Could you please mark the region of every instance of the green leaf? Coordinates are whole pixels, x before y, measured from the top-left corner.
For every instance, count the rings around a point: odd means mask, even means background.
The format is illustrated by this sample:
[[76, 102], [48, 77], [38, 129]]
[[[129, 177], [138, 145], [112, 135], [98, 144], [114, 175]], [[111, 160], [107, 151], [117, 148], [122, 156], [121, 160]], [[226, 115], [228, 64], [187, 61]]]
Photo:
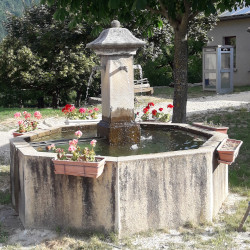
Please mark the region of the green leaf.
[[137, 0], [136, 3], [136, 7], [139, 11], [140, 10], [145, 8], [147, 4], [147, 0]]
[[108, 5], [109, 9], [117, 9], [119, 7], [120, 1], [121, 0], [109, 0]]
[[159, 18], [158, 21], [158, 27], [160, 30], [163, 26], [163, 22], [161, 18]]

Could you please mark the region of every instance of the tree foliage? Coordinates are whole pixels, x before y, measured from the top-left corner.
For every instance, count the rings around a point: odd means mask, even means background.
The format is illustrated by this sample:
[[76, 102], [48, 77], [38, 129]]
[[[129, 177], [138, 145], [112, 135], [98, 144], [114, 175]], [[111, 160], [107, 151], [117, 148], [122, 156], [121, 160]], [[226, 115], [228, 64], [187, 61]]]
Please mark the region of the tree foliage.
[[158, 25], [159, 28], [163, 26], [162, 18], [166, 18], [173, 29], [174, 35], [174, 48], [173, 73], [175, 90], [174, 91], [174, 101], [173, 122], [186, 122], [186, 109], [188, 81], [188, 35], [189, 25], [199, 13], [204, 13], [205, 15], [214, 14], [218, 10], [223, 11], [227, 9], [230, 10], [241, 4], [250, 5], [250, 0], [231, 0], [227, 1], [217, 0], [205, 0], [201, 1], [197, 0], [115, 0], [104, 0], [100, 1], [96, 0], [42, 0], [42, 2], [47, 2], [50, 4], [57, 4], [57, 10], [55, 14], [56, 18], [63, 20], [67, 16], [71, 15], [71, 23], [73, 25], [79, 22], [84, 18], [91, 16], [91, 14], [95, 17], [97, 21], [104, 20], [106, 21], [115, 16], [122, 22], [132, 15], [136, 15], [136, 24], [141, 27], [147, 27], [149, 35], [150, 35], [154, 25]]
[[16, 16], [21, 16], [25, 8], [26, 7], [37, 4], [41, 1], [39, 0], [1, 0], [0, 3], [0, 41], [5, 37], [7, 33], [4, 27], [4, 22], [6, 21], [8, 13], [10, 13]]
[[66, 94], [71, 90], [75, 90], [78, 94], [77, 104], [81, 99], [81, 95], [86, 89], [86, 85], [92, 68], [95, 64], [95, 56], [85, 50], [86, 43], [89, 42], [91, 28], [85, 23], [79, 24], [73, 29], [69, 29], [68, 25], [69, 21], [60, 22], [56, 21], [53, 17], [55, 10], [53, 7], [43, 6], [37, 6], [27, 10], [23, 17], [9, 16], [6, 27], [8, 32], [8, 36], [4, 40], [1, 45], [0, 64], [0, 81], [5, 83], [5, 89], [12, 89], [12, 95], [18, 95], [14, 98], [22, 99], [27, 91], [31, 91], [39, 93], [38, 99], [42, 100], [48, 96], [52, 97], [52, 106], [57, 108], [61, 96]]

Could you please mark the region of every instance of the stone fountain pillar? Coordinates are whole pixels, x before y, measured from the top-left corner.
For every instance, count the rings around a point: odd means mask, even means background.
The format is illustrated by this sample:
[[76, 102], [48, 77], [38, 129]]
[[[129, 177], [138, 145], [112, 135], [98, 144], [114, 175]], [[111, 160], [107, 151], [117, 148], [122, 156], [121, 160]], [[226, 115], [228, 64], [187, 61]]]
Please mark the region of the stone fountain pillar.
[[145, 42], [133, 36], [133, 34], [127, 29], [120, 27], [119, 21], [114, 20], [111, 24], [111, 28], [104, 30], [97, 39], [87, 45], [87, 47], [92, 49], [100, 56], [101, 62], [101, 81], [102, 103], [102, 119], [97, 128], [97, 132], [98, 136], [107, 138], [112, 145], [117, 145], [129, 143], [138, 143], [140, 139], [140, 126], [135, 123], [134, 108], [134, 82], [133, 59], [137, 49], [145, 44]]

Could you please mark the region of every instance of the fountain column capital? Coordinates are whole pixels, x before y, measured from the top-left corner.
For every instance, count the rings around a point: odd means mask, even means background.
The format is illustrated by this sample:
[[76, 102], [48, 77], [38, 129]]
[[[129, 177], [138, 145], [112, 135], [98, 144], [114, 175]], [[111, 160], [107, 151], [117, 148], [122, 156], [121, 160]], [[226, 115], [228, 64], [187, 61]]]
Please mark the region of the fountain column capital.
[[128, 29], [120, 27], [120, 22], [117, 20], [113, 20], [111, 23], [111, 28], [102, 31], [98, 38], [91, 42], [87, 44], [87, 48], [93, 49], [98, 55], [135, 55], [138, 48], [143, 46], [147, 43], [135, 37]]

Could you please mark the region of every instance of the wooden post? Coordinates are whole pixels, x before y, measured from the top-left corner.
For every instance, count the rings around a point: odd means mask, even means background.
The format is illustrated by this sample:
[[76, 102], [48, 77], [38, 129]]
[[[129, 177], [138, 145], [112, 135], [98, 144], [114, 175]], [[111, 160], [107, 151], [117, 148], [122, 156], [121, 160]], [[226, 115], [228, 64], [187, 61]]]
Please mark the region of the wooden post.
[[240, 232], [242, 231], [242, 228], [249, 214], [250, 210], [250, 200], [248, 203], [248, 207], [246, 212], [241, 222], [237, 231]]

